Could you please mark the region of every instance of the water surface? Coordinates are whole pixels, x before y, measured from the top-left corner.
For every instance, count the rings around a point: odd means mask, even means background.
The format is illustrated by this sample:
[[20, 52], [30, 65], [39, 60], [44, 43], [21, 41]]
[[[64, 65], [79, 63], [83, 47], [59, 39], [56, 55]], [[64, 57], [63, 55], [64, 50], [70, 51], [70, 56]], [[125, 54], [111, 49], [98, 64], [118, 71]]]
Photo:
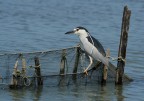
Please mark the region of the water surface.
[[[63, 34], [77, 26], [83, 26], [87, 28], [91, 34], [101, 42], [105, 48], [105, 49], [110, 48], [112, 57], [117, 57], [117, 53], [118, 49], [120, 35], [121, 23], [123, 8], [126, 4], [132, 10], [132, 14], [130, 24], [129, 37], [128, 41], [127, 54], [127, 59], [126, 63], [125, 72], [127, 74], [135, 80], [130, 83], [122, 85], [124, 87], [115, 87], [114, 84], [109, 84], [105, 87], [101, 87], [100, 85], [74, 86], [74, 85], [66, 87], [50, 87], [44, 86], [43, 88], [33, 89], [11, 90], [0, 88], [0, 96], [1, 100], [6, 101], [42, 101], [46, 100], [53, 101], [75, 101], [117, 101], [143, 101], [143, 94], [144, 90], [143, 86], [144, 82], [144, 70], [143, 68], [144, 64], [143, 60], [144, 56], [144, 46], [143, 44], [144, 32], [143, 28], [144, 24], [144, 0], [78, 0], [62, 0], [64, 1], [56, 0], [0, 0], [0, 53], [27, 52], [48, 50], [68, 47], [75, 46], [79, 41], [77, 37], [73, 35], [69, 36]], [[116, 62], [113, 63], [116, 64]]]

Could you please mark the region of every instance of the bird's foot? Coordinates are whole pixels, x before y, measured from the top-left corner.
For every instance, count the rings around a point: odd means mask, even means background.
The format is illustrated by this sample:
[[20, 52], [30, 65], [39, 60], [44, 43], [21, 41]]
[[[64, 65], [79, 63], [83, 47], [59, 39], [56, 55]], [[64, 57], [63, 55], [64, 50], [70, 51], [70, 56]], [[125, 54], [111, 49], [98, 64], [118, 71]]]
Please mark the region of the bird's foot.
[[86, 69], [84, 70], [84, 74], [88, 75], [88, 73]]

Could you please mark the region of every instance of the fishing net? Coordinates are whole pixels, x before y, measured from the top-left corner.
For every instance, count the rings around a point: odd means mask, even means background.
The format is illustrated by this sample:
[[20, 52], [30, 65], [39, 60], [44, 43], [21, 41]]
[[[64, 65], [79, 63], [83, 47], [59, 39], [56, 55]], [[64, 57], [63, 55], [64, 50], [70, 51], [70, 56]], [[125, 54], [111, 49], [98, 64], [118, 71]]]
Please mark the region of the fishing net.
[[[52, 86], [58, 86], [65, 85], [78, 84], [76, 85], [85, 84], [89, 84], [101, 82], [103, 72], [103, 68], [102, 64], [100, 64], [95, 67], [91, 68], [88, 70], [88, 74], [84, 73], [84, 69], [88, 66], [89, 62], [89, 59], [85, 53], [78, 47], [72, 47], [70, 48], [62, 49], [58, 50], [54, 50], [41, 52], [27, 53], [5, 54], [0, 55], [0, 84], [12, 84], [13, 77], [15, 69], [16, 69], [17, 75], [19, 75], [19, 77], [18, 84], [21, 85], [28, 86], [33, 85], [37, 85], [38, 75], [36, 74], [35, 67], [35, 58], [37, 57], [39, 60], [40, 65], [39, 66], [41, 70], [41, 77], [43, 81], [43, 85]], [[115, 80], [115, 74], [114, 72], [116, 68], [110, 68], [112, 69], [108, 69], [108, 73], [107, 82], [110, 82]], [[24, 76], [22, 76], [22, 71], [23, 73], [24, 72]], [[25, 70], [23, 71], [23, 67]]]

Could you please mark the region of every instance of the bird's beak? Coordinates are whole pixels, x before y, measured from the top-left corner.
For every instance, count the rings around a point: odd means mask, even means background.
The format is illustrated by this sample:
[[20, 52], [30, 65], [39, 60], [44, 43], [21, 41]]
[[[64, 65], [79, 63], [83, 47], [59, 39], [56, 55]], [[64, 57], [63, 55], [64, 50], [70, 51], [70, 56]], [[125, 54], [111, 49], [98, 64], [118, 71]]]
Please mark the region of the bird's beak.
[[76, 31], [69, 31], [64, 34], [72, 34]]

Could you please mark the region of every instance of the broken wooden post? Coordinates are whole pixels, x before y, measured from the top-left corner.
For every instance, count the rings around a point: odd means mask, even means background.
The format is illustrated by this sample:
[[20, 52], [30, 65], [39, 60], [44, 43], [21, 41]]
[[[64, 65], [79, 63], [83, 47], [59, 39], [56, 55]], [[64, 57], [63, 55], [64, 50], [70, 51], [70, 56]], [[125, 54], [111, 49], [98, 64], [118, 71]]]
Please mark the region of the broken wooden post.
[[37, 57], [34, 58], [35, 62], [35, 71], [37, 79], [37, 83], [38, 87], [39, 85], [43, 85], [43, 81], [41, 75], [40, 65], [39, 58]]
[[21, 88], [23, 86], [21, 78], [21, 72], [22, 71], [18, 70], [18, 59], [17, 59], [13, 69], [12, 77], [11, 84], [10, 83], [9, 88], [14, 89]]
[[[107, 71], [108, 69], [106, 65], [104, 65], [103, 71], [102, 82], [101, 80], [101, 85], [106, 85], [107, 75]], [[106, 57], [109, 57], [110, 55], [110, 49], [107, 49], [106, 53]]]
[[127, 42], [128, 38], [129, 24], [131, 12], [130, 9], [129, 11], [127, 6], [124, 7], [122, 22], [121, 32], [120, 43], [119, 47], [118, 60], [117, 66], [116, 77], [116, 82], [114, 83], [122, 85], [123, 84], [123, 80], [124, 68], [125, 64], [126, 52]]
[[66, 50], [64, 50], [66, 49], [62, 50], [62, 54], [60, 66], [60, 74], [64, 74], [65, 72], [66, 59]]
[[9, 86], [11, 89], [16, 88], [17, 88], [18, 83], [17, 76], [17, 72], [18, 60], [17, 60], [14, 66], [12, 76], [11, 84]]

